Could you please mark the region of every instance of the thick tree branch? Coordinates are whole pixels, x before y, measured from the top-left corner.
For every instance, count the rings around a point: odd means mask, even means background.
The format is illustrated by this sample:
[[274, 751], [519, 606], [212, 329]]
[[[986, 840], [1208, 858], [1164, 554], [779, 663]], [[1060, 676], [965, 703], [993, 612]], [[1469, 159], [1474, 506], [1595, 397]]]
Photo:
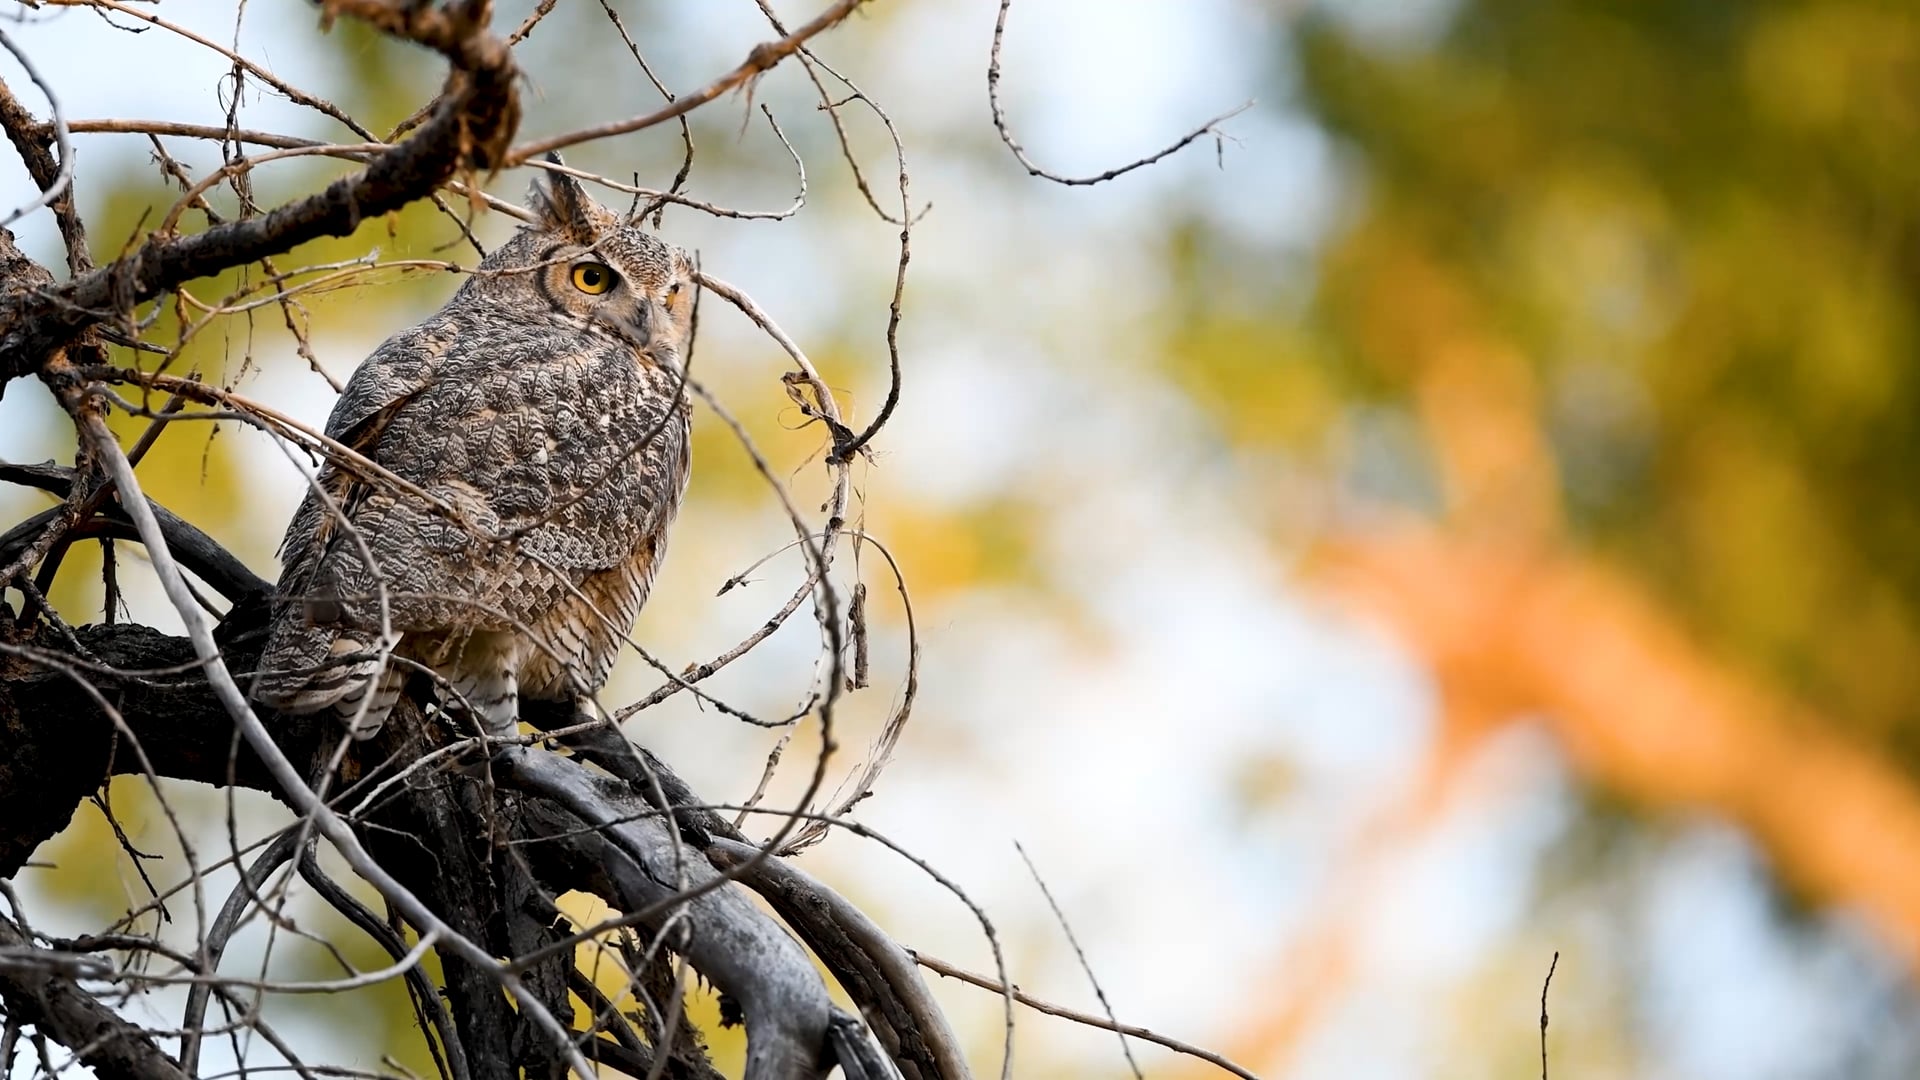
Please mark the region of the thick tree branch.
[[176, 1062], [162, 1053], [148, 1034], [88, 994], [60, 971], [59, 961], [71, 961], [75, 958], [38, 949], [13, 921], [0, 916], [0, 1001], [8, 1018], [31, 1025], [51, 1039], [72, 1050], [102, 1080], [189, 1080]]
[[322, 192], [279, 207], [259, 217], [229, 222], [187, 237], [152, 235], [133, 253], [58, 287], [18, 292], [0, 302], [0, 388], [12, 379], [39, 371], [48, 358], [90, 326], [125, 315], [135, 306], [183, 283], [282, 252], [322, 236], [347, 236], [368, 218], [376, 218], [427, 196], [462, 167], [478, 170], [498, 168], [518, 122], [517, 71], [506, 44], [486, 30], [487, 3], [469, 1], [444, 7], [377, 0], [330, 0], [327, 14], [347, 13], [440, 51], [454, 63], [440, 107], [413, 137], [374, 158], [363, 171], [335, 181]]
[[918, 973], [913, 957], [853, 904], [788, 861], [775, 859], [753, 860], [756, 848], [736, 840], [715, 836], [707, 852], [722, 870], [739, 870], [741, 882], [760, 894], [825, 962], [869, 1020], [908, 1080], [920, 1077], [961, 1080], [971, 1075], [955, 1036]]
[[534, 854], [565, 852], [570, 856], [563, 881], [596, 880], [596, 892], [628, 911], [663, 908], [646, 926], [660, 933], [668, 915], [683, 913], [685, 932], [668, 943], [723, 992], [741, 1002], [748, 1031], [747, 1078], [752, 1079], [824, 1074], [829, 1004], [824, 986], [803, 951], [734, 887], [709, 888], [680, 904], [664, 905], [683, 890], [713, 883], [719, 872], [696, 853], [677, 848], [667, 826], [617, 780], [595, 778], [576, 763], [532, 749], [512, 747], [499, 758], [503, 778], [522, 790], [538, 793], [566, 810], [566, 815], [529, 815], [529, 820], [573, 841], [564, 845], [534, 845]]
[[[0, 818], [12, 826], [0, 836], [0, 877], [14, 874], [38, 845], [65, 827], [75, 809], [110, 772], [137, 772], [131, 753], [115, 753], [116, 732], [76, 680], [45, 665], [44, 659], [65, 658], [50, 630], [0, 653], [0, 742], [14, 751], [0, 758]], [[564, 760], [527, 749], [503, 776], [531, 790], [560, 793], [570, 809], [542, 799], [513, 807], [504, 817], [526, 841], [535, 872], [550, 890], [584, 889], [630, 910], [673, 896], [677, 883], [671, 840], [659, 815], [621, 782], [593, 778]], [[265, 766], [243, 746], [234, 758], [231, 721], [198, 672], [189, 642], [137, 625], [80, 627], [79, 642], [117, 672], [88, 668], [81, 673], [113, 701], [159, 775], [279, 793]], [[675, 946], [718, 986], [743, 1003], [752, 1036], [774, 1058], [804, 1073], [758, 1072], [754, 1075], [812, 1075], [821, 1056], [850, 1037], [834, 1031], [821, 986], [805, 957], [734, 888], [722, 888], [696, 899], [688, 917], [693, 939]], [[461, 848], [484, 815], [437, 830], [416, 815], [449, 813], [461, 800], [442, 784], [480, 791], [477, 781], [452, 773], [415, 792], [414, 808], [369, 834], [384, 861], [409, 868], [404, 880], [441, 910], [492, 911], [500, 900], [472, 893], [481, 881], [461, 885]], [[893, 1018], [881, 1034], [891, 1057], [923, 1077], [968, 1076], [936, 1011], [928, 1022], [924, 1002], [894, 1002], [896, 972], [865, 970], [843, 950], [822, 947], [821, 958], [871, 1015]], [[819, 896], [832, 894], [813, 883], [810, 902], [768, 882], [811, 881], [766, 858], [750, 878], [816, 947], [830, 939], [815, 916], [847, 924], [844, 901], [820, 908]], [[505, 1008], [490, 1031], [463, 1024], [459, 1037], [479, 1076], [500, 1074], [495, 1064], [513, 1059], [506, 1037], [516, 1014]], [[444, 956], [456, 1014], [504, 1002], [490, 973]], [[330, 730], [309, 718], [281, 717], [274, 730], [289, 758], [310, 761], [328, 746]], [[366, 745], [366, 759], [350, 758], [342, 772], [350, 778], [370, 775], [382, 759], [408, 760], [419, 752], [382, 741]], [[707, 882], [716, 872], [695, 850], [683, 849], [687, 885]], [[248, 671], [258, 659], [247, 641], [228, 644], [225, 659], [234, 670]], [[744, 866], [753, 848], [725, 840], [725, 866]], [[698, 798], [655, 761], [675, 800]], [[575, 810], [601, 817], [600, 825], [619, 834], [619, 843], [585, 826]], [[892, 957], [900, 948], [865, 939], [859, 949]], [[124, 672], [168, 670], [175, 674], [139, 677]], [[59, 725], [35, 721], [60, 715]]]
[[[72, 666], [67, 673], [49, 666], [44, 657], [77, 665], [52, 629], [43, 628], [19, 646], [0, 641], [0, 747], [0, 822], [0, 878], [15, 875], [37, 847], [65, 827], [77, 806], [110, 775], [140, 771], [134, 754], [117, 745], [120, 737], [80, 682], [85, 678], [113, 702], [159, 775], [220, 786], [229, 784], [272, 792], [272, 782], [258, 760], [244, 748], [232, 756], [232, 723], [215, 703], [187, 642], [142, 625], [79, 627], [78, 641], [110, 670]], [[275, 726], [283, 747], [291, 756], [310, 756], [320, 743], [318, 723], [290, 716]], [[252, 670], [258, 652], [239, 648], [228, 655], [238, 670]]]
[[[54, 126], [38, 124], [5, 83], [0, 81], [0, 127], [4, 129], [37, 186], [44, 192], [51, 190], [60, 182], [60, 164], [49, 150], [54, 141]], [[73, 187], [71, 181], [50, 203], [66, 249], [70, 276], [78, 277], [92, 269], [85, 231], [76, 211]]]
[[[201, 530], [157, 504], [148, 501], [175, 558], [234, 604], [267, 594], [271, 585]], [[0, 462], [0, 481], [38, 488], [66, 498], [72, 490], [74, 469], [53, 465], [19, 465]], [[117, 502], [102, 506], [90, 520], [77, 524], [69, 536], [74, 539], [101, 537], [124, 540], [139, 540], [138, 531]], [[37, 538], [44, 526], [60, 516], [64, 508], [54, 508], [33, 516], [0, 534], [0, 566], [6, 566]]]

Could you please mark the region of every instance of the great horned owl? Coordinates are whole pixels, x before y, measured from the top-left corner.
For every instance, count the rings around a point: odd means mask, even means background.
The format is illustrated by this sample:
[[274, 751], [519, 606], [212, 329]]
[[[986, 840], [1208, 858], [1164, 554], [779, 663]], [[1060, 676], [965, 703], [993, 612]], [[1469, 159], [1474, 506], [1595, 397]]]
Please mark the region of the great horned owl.
[[[689, 408], [680, 387], [696, 286], [690, 257], [594, 202], [571, 177], [554, 172], [532, 191], [538, 221], [487, 257], [440, 312], [389, 339], [355, 371], [331, 413], [325, 434], [453, 508], [453, 513], [347, 462], [329, 462], [288, 526], [281, 550], [283, 566], [254, 697], [284, 712], [336, 711], [359, 738], [379, 730], [411, 669], [425, 666], [445, 680], [440, 696], [497, 736], [514, 732], [520, 698], [571, 700], [600, 688], [647, 595], [689, 476]], [[381, 638], [383, 593], [390, 640]]]

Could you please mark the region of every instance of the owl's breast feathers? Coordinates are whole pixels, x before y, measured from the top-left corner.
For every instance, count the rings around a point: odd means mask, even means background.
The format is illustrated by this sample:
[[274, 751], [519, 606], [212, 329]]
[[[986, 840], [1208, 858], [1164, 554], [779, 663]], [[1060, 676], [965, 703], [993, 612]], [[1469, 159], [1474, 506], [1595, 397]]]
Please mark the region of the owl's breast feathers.
[[[467, 325], [456, 311], [447, 311], [390, 339], [355, 371], [327, 423], [326, 434], [456, 508], [462, 521], [450, 520], [417, 497], [329, 464], [317, 484], [342, 514], [331, 512], [312, 490], [290, 524], [282, 550], [284, 567], [267, 667], [287, 658], [320, 664], [344, 640], [372, 640], [384, 621], [393, 632], [438, 640], [483, 631], [528, 635], [532, 640], [524, 689], [535, 696], [564, 696], [569, 681], [597, 688], [643, 603], [689, 475], [689, 411], [674, 378], [610, 335], [560, 334], [538, 323]], [[334, 625], [311, 626], [316, 610], [340, 620]], [[313, 695], [284, 694], [281, 699], [311, 707]]]

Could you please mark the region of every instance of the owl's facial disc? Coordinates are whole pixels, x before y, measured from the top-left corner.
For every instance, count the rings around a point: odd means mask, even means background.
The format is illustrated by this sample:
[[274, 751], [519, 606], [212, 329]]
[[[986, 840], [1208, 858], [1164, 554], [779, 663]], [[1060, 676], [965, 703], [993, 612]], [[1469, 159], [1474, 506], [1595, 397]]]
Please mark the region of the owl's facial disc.
[[568, 256], [563, 250], [547, 256], [543, 292], [557, 307], [582, 323], [599, 325], [639, 348], [646, 348], [649, 334], [649, 305], [638, 282], [618, 267], [614, 259], [591, 247]]

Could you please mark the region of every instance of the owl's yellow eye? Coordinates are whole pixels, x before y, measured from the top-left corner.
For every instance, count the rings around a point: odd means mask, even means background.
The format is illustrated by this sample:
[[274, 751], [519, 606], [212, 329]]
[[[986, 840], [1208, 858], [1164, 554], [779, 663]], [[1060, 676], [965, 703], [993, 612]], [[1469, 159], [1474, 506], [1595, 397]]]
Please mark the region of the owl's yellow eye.
[[665, 295], [665, 305], [671, 311], [675, 309], [681, 292], [681, 287], [679, 283], [675, 283], [669, 287]]
[[601, 263], [585, 262], [574, 266], [571, 271], [571, 282], [578, 290], [590, 295], [600, 295], [608, 291], [616, 280], [614, 272], [607, 266]]

